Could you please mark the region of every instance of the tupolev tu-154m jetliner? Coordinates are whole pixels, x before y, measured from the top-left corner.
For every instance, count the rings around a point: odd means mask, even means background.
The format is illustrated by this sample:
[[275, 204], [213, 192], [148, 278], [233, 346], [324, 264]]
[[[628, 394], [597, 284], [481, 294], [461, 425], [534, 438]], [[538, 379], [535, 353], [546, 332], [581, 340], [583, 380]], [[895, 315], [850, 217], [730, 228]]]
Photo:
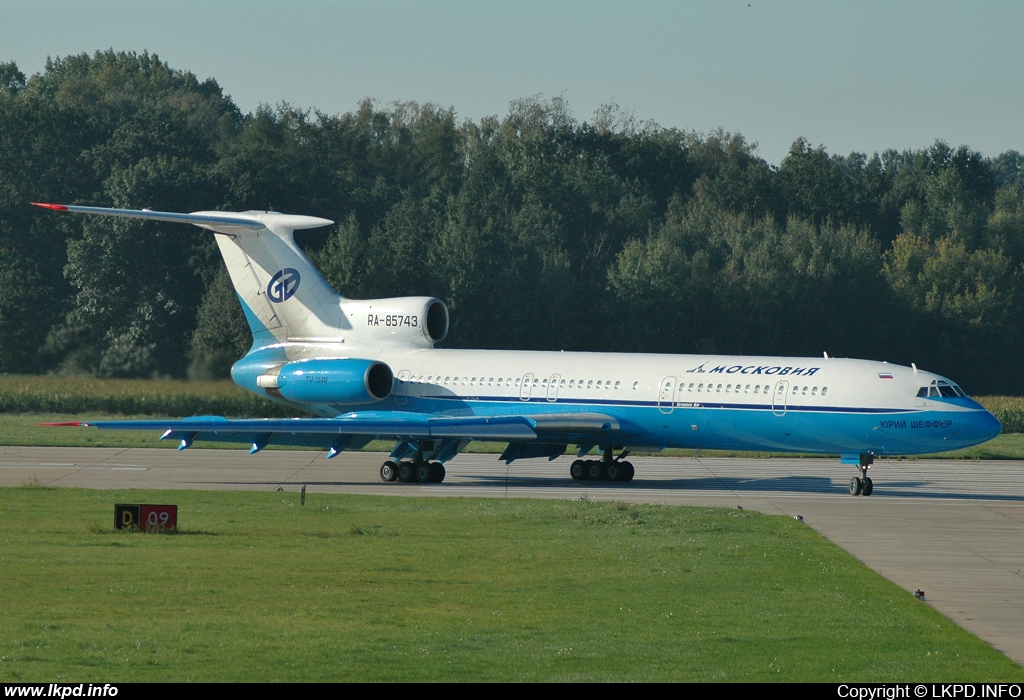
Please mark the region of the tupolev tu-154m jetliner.
[[[569, 470], [573, 480], [631, 481], [635, 469], [625, 458], [632, 450], [660, 450], [666, 447], [837, 454], [860, 471], [850, 482], [850, 494], [870, 495], [874, 487], [867, 473], [876, 456], [934, 453], [973, 446], [997, 436], [1002, 428], [996, 418], [948, 379], [910, 367], [855, 359], [596, 353], [435, 349], [447, 333], [450, 319], [444, 302], [426, 296], [352, 301], [335, 292], [294, 242], [293, 231], [332, 225], [327, 219], [266, 211], [173, 213], [34, 203], [47, 210], [193, 224], [213, 232], [253, 335], [252, 349], [232, 367], [232, 380], [249, 391], [316, 416], [290, 419], [229, 419], [205, 416], [165, 421], [104, 421], [87, 424], [103, 429], [161, 429], [184, 450], [197, 440], [243, 443], [255, 454], [268, 445], [313, 446], [327, 450], [328, 458], [381, 438], [397, 443], [379, 471], [382, 481], [438, 483], [445, 477], [444, 465], [474, 439], [507, 443], [502, 460], [561, 456], [572, 444], [578, 453]], [[600, 459], [582, 459], [596, 449]]]

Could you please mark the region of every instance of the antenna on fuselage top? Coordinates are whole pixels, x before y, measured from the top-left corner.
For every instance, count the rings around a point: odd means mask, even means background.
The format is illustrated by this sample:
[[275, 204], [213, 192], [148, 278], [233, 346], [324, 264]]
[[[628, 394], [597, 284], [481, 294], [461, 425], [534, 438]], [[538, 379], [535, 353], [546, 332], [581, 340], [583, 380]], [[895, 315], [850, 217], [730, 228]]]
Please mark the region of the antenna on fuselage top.
[[918, 368], [917, 368], [915, 363], [911, 363], [911, 366], [914, 372], [914, 373], [918, 373]]
[[829, 359], [827, 352], [823, 352], [823, 356], [825, 360]]

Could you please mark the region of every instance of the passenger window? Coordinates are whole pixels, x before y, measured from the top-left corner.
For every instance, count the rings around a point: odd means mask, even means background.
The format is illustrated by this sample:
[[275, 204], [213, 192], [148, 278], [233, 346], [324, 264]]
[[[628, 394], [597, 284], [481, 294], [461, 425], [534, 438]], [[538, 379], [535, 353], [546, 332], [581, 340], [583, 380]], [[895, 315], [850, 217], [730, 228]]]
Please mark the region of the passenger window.
[[614, 387], [615, 390], [618, 390], [620, 387], [620, 381], [616, 381]]
[[823, 396], [827, 395], [828, 391], [828, 387], [823, 387], [821, 391], [821, 395]]
[[813, 387], [811, 395], [813, 396], [817, 395], [818, 389], [818, 387], [814, 386], [816, 387]]
[[588, 380], [587, 384], [587, 388], [589, 389], [593, 387], [593, 380]]
[[596, 384], [596, 389], [601, 389], [602, 383], [599, 379]]
[[636, 380], [633, 384], [633, 390], [637, 390], [639, 387], [639, 382], [637, 381]]

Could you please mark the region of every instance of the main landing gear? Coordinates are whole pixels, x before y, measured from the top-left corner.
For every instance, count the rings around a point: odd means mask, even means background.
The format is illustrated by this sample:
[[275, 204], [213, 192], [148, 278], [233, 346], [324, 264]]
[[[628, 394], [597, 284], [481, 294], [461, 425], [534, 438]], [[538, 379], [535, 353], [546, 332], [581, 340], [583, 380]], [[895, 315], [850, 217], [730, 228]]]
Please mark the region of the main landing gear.
[[583, 480], [628, 482], [633, 479], [635, 472], [633, 465], [623, 459], [629, 452], [625, 451], [617, 458], [613, 457], [611, 449], [604, 451], [602, 459], [598, 460], [575, 460], [570, 467], [570, 475], [573, 480], [579, 481]]
[[380, 468], [380, 477], [383, 482], [392, 482], [397, 481], [405, 483], [442, 483], [446, 473], [443, 464], [439, 462], [432, 462], [421, 460], [403, 460], [397, 463], [390, 460], [383, 463]]
[[851, 479], [849, 487], [850, 494], [854, 496], [860, 495], [869, 496], [873, 493], [873, 484], [872, 479], [866, 475], [873, 462], [873, 455], [860, 455], [859, 462], [857, 465], [861, 473], [861, 477], [855, 477]]

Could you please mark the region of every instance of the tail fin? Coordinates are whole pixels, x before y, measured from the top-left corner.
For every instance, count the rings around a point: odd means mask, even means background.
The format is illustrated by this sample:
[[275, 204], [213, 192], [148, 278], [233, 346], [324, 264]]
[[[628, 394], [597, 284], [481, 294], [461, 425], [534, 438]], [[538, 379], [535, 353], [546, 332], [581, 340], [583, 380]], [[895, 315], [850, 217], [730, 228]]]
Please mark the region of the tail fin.
[[51, 210], [192, 224], [215, 232], [218, 245], [233, 284], [241, 301], [257, 347], [285, 340], [335, 340], [349, 327], [341, 308], [343, 298], [335, 292], [294, 242], [293, 231], [330, 225], [332, 221], [322, 218], [258, 211], [235, 213], [207, 211], [188, 214], [139, 210], [129, 210], [53, 204], [32, 203], [39, 207]]

